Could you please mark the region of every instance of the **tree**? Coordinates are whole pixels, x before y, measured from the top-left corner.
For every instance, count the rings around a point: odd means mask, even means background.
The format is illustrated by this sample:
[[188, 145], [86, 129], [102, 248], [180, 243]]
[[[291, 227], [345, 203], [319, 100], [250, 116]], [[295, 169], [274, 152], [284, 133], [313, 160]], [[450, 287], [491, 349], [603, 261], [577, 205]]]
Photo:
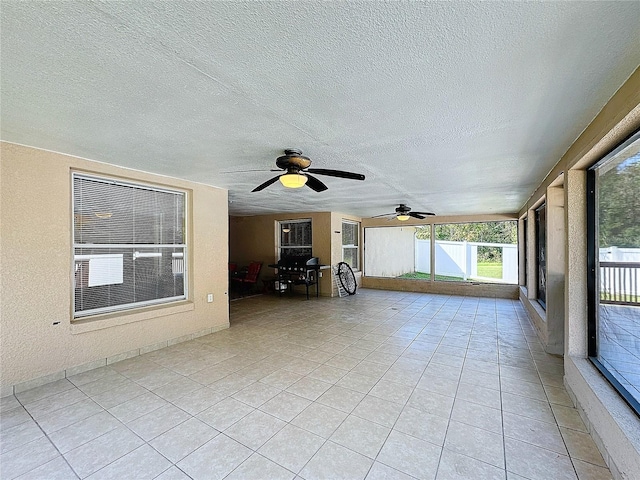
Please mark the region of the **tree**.
[[636, 154], [598, 177], [598, 209], [599, 247], [615, 246], [620, 247], [640, 247], [640, 220], [637, 216], [640, 212], [640, 154]]
[[506, 243], [513, 244], [517, 243], [517, 221], [504, 221], [502, 222], [485, 222], [450, 224], [444, 224], [436, 225], [435, 234], [437, 240], [478, 242], [491, 243]]

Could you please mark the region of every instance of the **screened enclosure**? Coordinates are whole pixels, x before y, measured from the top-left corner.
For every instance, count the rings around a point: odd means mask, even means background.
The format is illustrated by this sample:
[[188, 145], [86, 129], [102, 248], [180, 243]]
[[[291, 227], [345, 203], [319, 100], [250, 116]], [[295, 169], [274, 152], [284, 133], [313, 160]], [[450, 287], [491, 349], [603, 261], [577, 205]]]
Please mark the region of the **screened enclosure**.
[[638, 132], [588, 171], [588, 186], [587, 190], [589, 269], [590, 274], [588, 287], [590, 300], [589, 323], [589, 354], [593, 362], [634, 409], [640, 414], [640, 216], [640, 132]]

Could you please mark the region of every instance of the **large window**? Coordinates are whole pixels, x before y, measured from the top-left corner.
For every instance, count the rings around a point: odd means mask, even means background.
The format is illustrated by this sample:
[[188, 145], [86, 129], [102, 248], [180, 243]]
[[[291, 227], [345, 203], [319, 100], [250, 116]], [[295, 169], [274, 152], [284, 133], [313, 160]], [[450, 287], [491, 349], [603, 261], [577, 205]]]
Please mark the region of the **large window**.
[[405, 277], [420, 279], [431, 279], [431, 234], [432, 226], [429, 225], [415, 227], [415, 272], [409, 275], [405, 275]]
[[546, 275], [547, 271], [546, 266], [546, 206], [544, 203], [535, 210], [536, 242], [536, 254], [537, 276], [536, 298], [542, 307], [546, 309]]
[[504, 283], [517, 284], [518, 279], [517, 226], [517, 221], [505, 221], [503, 222], [482, 222], [435, 225], [435, 272], [436, 280], [449, 281], [480, 281], [488, 283]]
[[78, 174], [73, 174], [73, 231], [74, 317], [78, 317], [185, 299], [186, 295], [185, 193]]
[[[365, 272], [366, 276], [391, 277], [422, 280], [431, 280], [431, 265], [435, 264], [434, 277], [435, 281], [472, 281], [477, 282], [518, 284], [517, 221], [498, 222], [467, 223], [455, 224], [438, 224], [433, 226], [434, 236], [432, 242], [432, 226], [374, 227], [365, 228]], [[430, 254], [435, 251], [435, 258]]]
[[588, 171], [587, 206], [588, 211], [589, 289], [589, 355], [593, 362], [634, 409], [640, 414], [640, 184], [640, 132], [637, 133], [608, 155]]
[[342, 260], [351, 266], [352, 269], [357, 270], [359, 269], [359, 233], [360, 223], [348, 221], [342, 221]]
[[304, 219], [302, 220], [292, 220], [279, 222], [279, 251], [280, 259], [293, 256], [312, 256], [312, 224], [311, 219]]
[[524, 284], [525, 288], [528, 288], [528, 220], [527, 216], [525, 216], [522, 223], [523, 229], [523, 233], [522, 237], [523, 241], [523, 245], [520, 251], [522, 252], [524, 263], [523, 261], [524, 275]]

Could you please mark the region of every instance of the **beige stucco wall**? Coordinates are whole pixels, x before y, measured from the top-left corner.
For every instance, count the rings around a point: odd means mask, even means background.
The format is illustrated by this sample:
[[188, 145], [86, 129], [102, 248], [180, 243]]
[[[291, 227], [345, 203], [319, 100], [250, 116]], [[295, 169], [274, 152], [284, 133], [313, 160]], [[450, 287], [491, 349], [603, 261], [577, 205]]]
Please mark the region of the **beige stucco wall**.
[[565, 355], [581, 358], [587, 357], [587, 285], [585, 280], [588, 274], [587, 261], [587, 239], [584, 233], [587, 220], [586, 213], [586, 170], [568, 170], [566, 178], [566, 217], [567, 238], [571, 241], [565, 244], [567, 274], [565, 288], [565, 332], [571, 332], [570, 336], [565, 333]]
[[546, 316], [547, 338], [546, 349], [547, 353], [562, 355], [564, 351], [564, 319], [565, 313], [564, 309], [565, 271], [565, 224], [564, 187], [560, 185], [555, 185], [547, 189], [547, 226], [546, 231], [547, 241], [546, 245], [547, 255], [546, 300]]
[[[11, 386], [92, 363], [96, 365], [124, 352], [130, 354], [140, 349], [212, 329], [228, 327], [227, 264], [227, 190], [120, 168], [79, 158], [2, 142], [0, 146], [1, 197], [0, 248], [1, 275], [0, 286], [0, 384], [3, 394], [11, 390]], [[98, 321], [89, 320], [72, 324], [71, 290], [72, 236], [71, 173], [73, 169], [186, 190], [188, 194], [188, 242], [190, 271], [188, 301], [104, 316]], [[214, 294], [214, 303], [206, 303], [208, 293]]]

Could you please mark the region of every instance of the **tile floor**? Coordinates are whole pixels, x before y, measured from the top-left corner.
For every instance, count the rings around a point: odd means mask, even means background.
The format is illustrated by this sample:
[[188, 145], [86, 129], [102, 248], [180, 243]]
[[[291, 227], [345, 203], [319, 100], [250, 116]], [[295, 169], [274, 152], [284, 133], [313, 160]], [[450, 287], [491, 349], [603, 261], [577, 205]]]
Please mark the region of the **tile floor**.
[[598, 334], [599, 346], [598, 358], [609, 371], [636, 400], [640, 403], [640, 372], [638, 366], [640, 362], [640, 316], [640, 306], [634, 305], [619, 305], [601, 304], [599, 308], [599, 330]]
[[560, 479], [607, 479], [611, 476], [562, 384], [562, 360], [544, 353], [521, 306], [515, 301], [396, 292], [361, 290], [358, 295], [342, 299], [258, 296], [230, 303], [232, 328], [1, 399], [1, 479], [222, 479], [475, 479], [543, 480]]

